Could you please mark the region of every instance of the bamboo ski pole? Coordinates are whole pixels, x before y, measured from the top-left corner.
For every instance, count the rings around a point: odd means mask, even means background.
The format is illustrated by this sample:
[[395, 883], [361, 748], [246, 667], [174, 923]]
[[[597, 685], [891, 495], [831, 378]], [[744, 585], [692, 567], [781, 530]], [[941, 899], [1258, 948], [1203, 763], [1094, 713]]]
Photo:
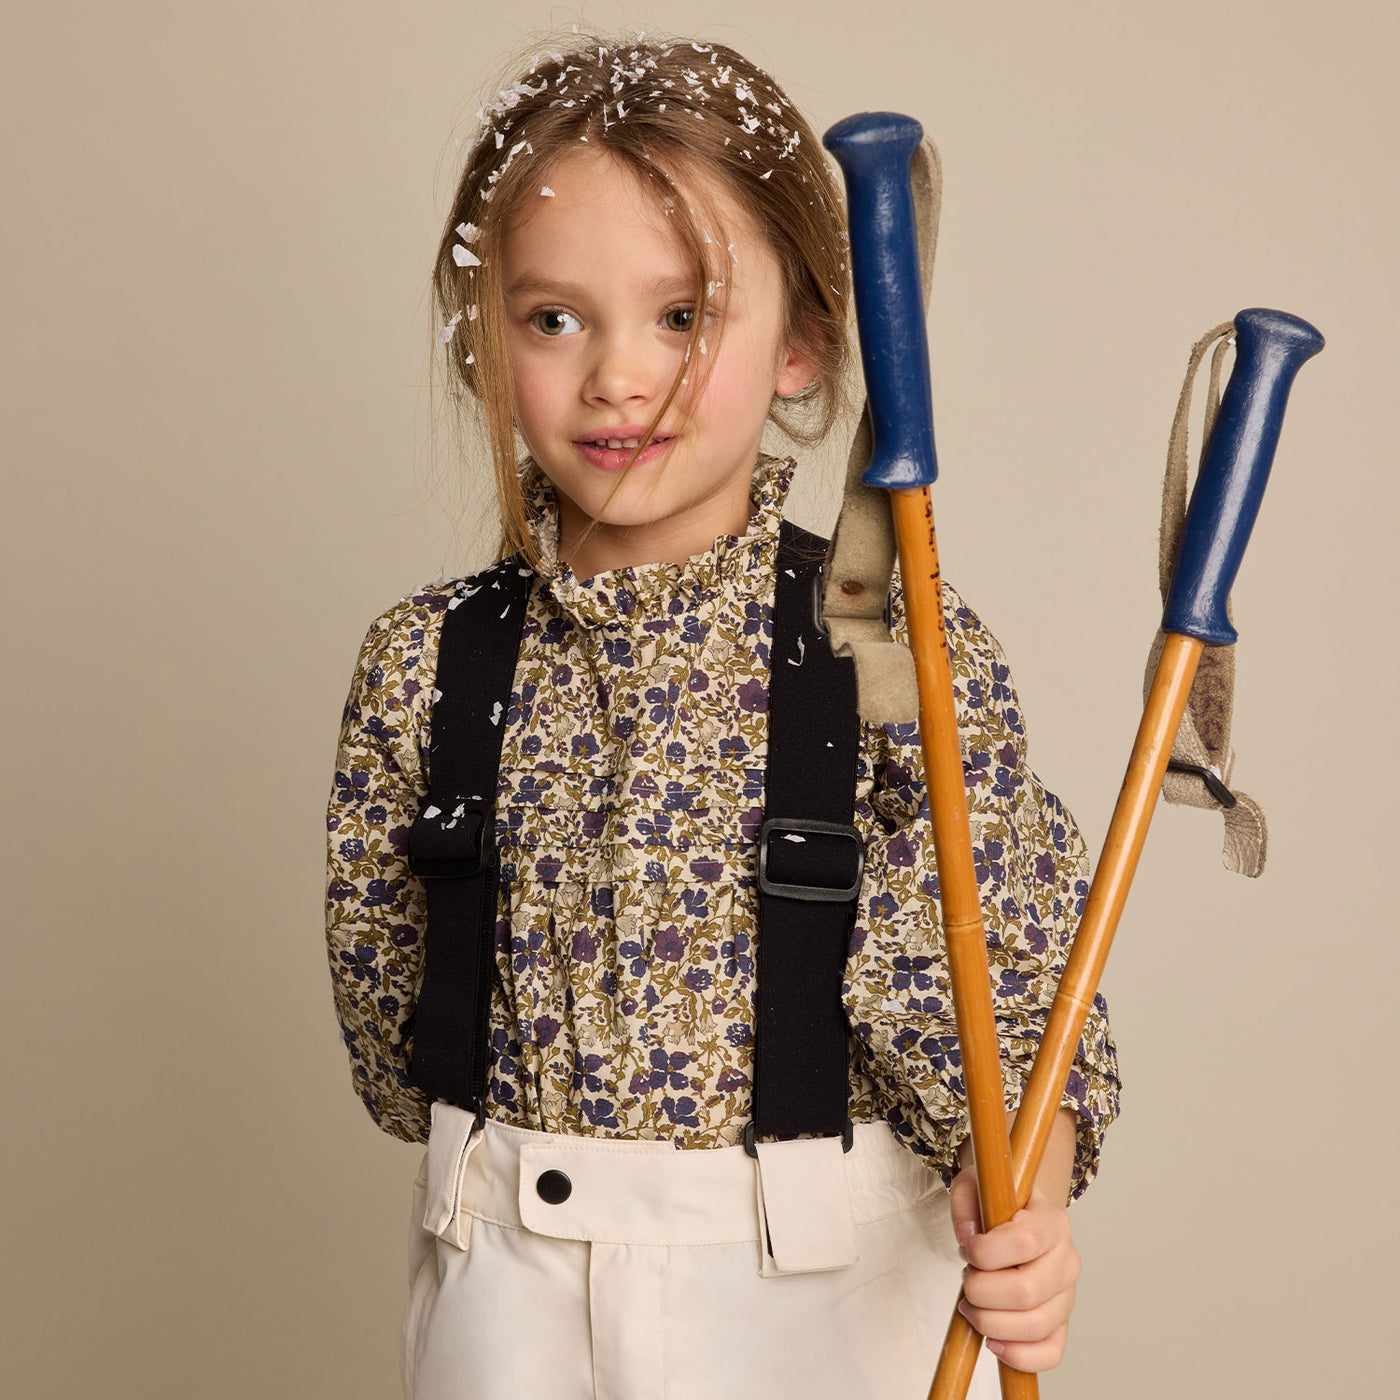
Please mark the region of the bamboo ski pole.
[[[865, 113], [848, 118], [828, 130], [822, 140], [842, 167], [847, 188], [852, 275], [874, 447], [862, 483], [889, 491], [919, 697], [919, 716], [947, 954], [984, 1225], [987, 1229], [1010, 1218], [1016, 1208], [997, 1038], [978, 883], [972, 853], [963, 768], [946, 641], [934, 518], [929, 488], [936, 477], [929, 366], [909, 165], [924, 133], [916, 119], [893, 113]], [[1004, 1400], [1037, 1400], [1037, 1377], [1000, 1367]]]
[[[1233, 644], [1237, 635], [1225, 608], [1256, 517], [1274, 457], [1289, 391], [1300, 366], [1323, 348], [1323, 338], [1308, 322], [1278, 311], [1251, 308], [1235, 316], [1236, 359], [1193, 490], [1162, 623], [1165, 638], [1125, 776], [1091, 888], [1012, 1133], [1016, 1210], [1027, 1203], [1137, 865], [1204, 645]], [[960, 1312], [953, 1312], [929, 1400], [964, 1400], [982, 1340]]]

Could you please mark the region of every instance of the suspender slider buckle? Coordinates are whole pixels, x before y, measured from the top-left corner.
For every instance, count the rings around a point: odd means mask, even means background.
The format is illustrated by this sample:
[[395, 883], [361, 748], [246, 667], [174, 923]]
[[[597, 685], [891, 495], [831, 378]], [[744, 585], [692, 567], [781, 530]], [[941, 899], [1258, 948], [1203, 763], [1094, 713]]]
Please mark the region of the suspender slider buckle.
[[850, 902], [858, 896], [865, 862], [864, 843], [858, 830], [852, 825], [793, 818], [771, 818], [764, 821], [759, 834], [758, 888], [767, 895], [812, 902]]
[[454, 802], [439, 806], [430, 800], [420, 813], [411, 829], [408, 843], [410, 871], [421, 878], [469, 878], [480, 875], [486, 863], [494, 818], [493, 809], [481, 801], [473, 799]]

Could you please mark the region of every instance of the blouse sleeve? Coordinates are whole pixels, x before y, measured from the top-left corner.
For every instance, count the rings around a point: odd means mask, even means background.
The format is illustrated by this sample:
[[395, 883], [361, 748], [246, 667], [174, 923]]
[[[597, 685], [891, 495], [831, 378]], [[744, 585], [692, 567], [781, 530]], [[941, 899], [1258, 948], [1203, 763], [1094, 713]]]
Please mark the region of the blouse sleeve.
[[[847, 1009], [864, 1069], [875, 1082], [877, 1102], [908, 1146], [936, 1160], [947, 1182], [957, 1169], [957, 1149], [970, 1130], [938, 904], [939, 890], [917, 724], [865, 726], [860, 792], [869, 792], [867, 869], [848, 962]], [[946, 582], [944, 600], [976, 871], [980, 885], [1006, 1104], [1019, 1105], [1088, 890], [1089, 862], [1084, 843], [1067, 809], [1027, 765], [1024, 720], [1001, 646]], [[1062, 1101], [1078, 1119], [1072, 1194], [1079, 1197], [1096, 1174], [1104, 1131], [1117, 1114], [1119, 1090], [1116, 1055], [1102, 995], [1095, 996]], [[904, 640], [902, 598], [895, 588], [895, 633]]]
[[328, 811], [326, 936], [336, 1011], [347, 1050], [355, 1089], [374, 1121], [386, 1132], [406, 1141], [427, 1141], [429, 1104], [408, 1079], [408, 1045], [420, 979], [426, 906], [422, 883], [407, 869], [407, 836], [427, 791], [426, 758], [437, 630], [432, 621], [449, 597], [428, 589], [403, 600], [372, 623], [360, 651], [343, 713]]

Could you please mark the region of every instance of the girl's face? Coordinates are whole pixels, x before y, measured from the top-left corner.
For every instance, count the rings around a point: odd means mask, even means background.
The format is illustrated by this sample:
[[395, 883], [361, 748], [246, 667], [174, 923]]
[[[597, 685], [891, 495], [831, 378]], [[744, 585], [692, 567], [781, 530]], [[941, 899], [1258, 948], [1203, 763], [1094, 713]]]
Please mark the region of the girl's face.
[[[784, 306], [778, 261], [740, 210], [713, 181], [690, 187], [700, 224], [708, 222], [700, 206], [714, 211], [732, 241], [732, 254], [716, 242], [710, 279], [724, 282], [712, 290], [705, 350], [683, 369], [691, 383], [679, 391], [649, 446], [628, 473], [621, 469], [681, 369], [693, 314], [691, 256], [637, 177], [602, 151], [581, 150], [552, 168], [546, 190], [510, 221], [503, 240], [501, 273], [517, 425], [533, 458], [555, 487], [560, 509], [560, 555], [581, 579], [614, 567], [664, 560], [678, 562], [707, 549], [722, 534], [742, 535], [747, 527], [751, 478], [773, 394], [792, 395], [810, 382], [816, 366], [800, 347], [782, 342]], [[592, 519], [600, 526], [575, 550], [579, 536]]]

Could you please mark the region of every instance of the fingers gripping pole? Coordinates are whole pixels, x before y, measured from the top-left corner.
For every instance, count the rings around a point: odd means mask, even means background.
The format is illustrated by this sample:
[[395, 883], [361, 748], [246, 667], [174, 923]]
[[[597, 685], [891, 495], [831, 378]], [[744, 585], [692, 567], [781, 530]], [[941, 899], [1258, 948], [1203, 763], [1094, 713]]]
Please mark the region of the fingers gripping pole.
[[[889, 491], [919, 694], [920, 726], [939, 879], [944, 930], [984, 1224], [988, 1229], [1011, 1218], [1015, 1206], [998, 1045], [978, 886], [972, 854], [961, 752], [947, 651], [930, 486], [936, 473], [927, 347], [910, 176], [910, 161], [924, 134], [918, 121], [897, 114], [877, 113], [851, 117], [828, 130], [823, 140], [841, 165], [846, 179], [858, 327], [872, 429], [872, 459], [861, 481]], [[1005, 1400], [1036, 1400], [1036, 1378], [1000, 1366]]]

